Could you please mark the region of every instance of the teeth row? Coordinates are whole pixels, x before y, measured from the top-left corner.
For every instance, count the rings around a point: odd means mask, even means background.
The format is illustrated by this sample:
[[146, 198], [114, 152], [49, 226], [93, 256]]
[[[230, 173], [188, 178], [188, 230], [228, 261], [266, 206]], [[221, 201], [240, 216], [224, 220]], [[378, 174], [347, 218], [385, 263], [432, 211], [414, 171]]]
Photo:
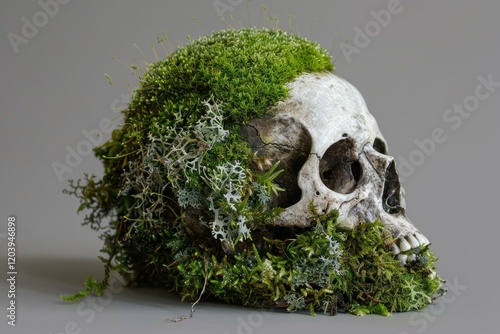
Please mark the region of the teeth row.
[[399, 239], [398, 241], [392, 245], [394, 255], [397, 255], [399, 260], [404, 264], [411, 261], [415, 260], [416, 256], [415, 254], [410, 255], [400, 254], [407, 251], [421, 246], [425, 246], [429, 244], [428, 239], [424, 235], [419, 232], [417, 232], [412, 235], [408, 235]]

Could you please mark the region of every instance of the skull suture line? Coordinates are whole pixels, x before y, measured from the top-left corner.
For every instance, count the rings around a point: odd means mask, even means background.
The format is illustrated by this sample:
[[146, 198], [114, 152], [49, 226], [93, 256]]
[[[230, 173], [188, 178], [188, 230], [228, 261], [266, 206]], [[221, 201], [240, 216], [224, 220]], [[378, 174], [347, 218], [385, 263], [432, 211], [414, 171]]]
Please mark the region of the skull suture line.
[[345, 228], [353, 228], [362, 222], [380, 220], [397, 241], [392, 247], [395, 255], [404, 263], [415, 258], [414, 254], [409, 256], [401, 253], [429, 244], [427, 238], [417, 230], [405, 215], [404, 191], [400, 184], [393, 157], [387, 155], [387, 146], [374, 118], [369, 112], [363, 98], [357, 89], [345, 80], [331, 73], [305, 73], [287, 85], [290, 90], [288, 98], [275, 106], [268, 117], [253, 120], [241, 130], [252, 148], [258, 155], [281, 161], [280, 167], [284, 169], [277, 183], [286, 190], [273, 200], [272, 206], [284, 208], [284, 212], [275, 220], [274, 225], [290, 227], [308, 227], [313, 219], [310, 209], [310, 203], [324, 214], [336, 209], [340, 212], [340, 225]]

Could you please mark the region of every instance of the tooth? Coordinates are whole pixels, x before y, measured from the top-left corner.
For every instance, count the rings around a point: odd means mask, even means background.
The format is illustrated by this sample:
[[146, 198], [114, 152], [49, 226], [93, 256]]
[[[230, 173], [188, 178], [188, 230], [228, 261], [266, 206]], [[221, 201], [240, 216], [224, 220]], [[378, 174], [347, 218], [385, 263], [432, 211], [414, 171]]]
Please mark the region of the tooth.
[[415, 261], [416, 259], [416, 255], [414, 254], [412, 254], [408, 256], [407, 261], [410, 262]]
[[420, 243], [418, 241], [414, 236], [410, 235], [409, 234], [406, 238], [409, 243], [410, 243], [411, 247], [411, 248], [415, 248], [419, 247]]
[[398, 259], [403, 263], [401, 264], [406, 264], [406, 263], [408, 256], [403, 254], [399, 254], [398, 257]]
[[420, 244], [420, 245], [424, 246], [425, 240], [425, 239], [422, 234], [421, 234], [417, 232], [418, 233], [414, 233], [416, 234], [414, 235], [416, 239], [417, 239]]
[[400, 239], [399, 246], [401, 252], [404, 252], [410, 250], [412, 248], [410, 244], [404, 239]]
[[392, 246], [394, 256], [395, 255], [396, 255], [400, 253], [401, 252], [398, 246], [396, 246], [398, 245], [394, 243]]
[[415, 236], [420, 243], [421, 246], [425, 246], [429, 244], [429, 242], [427, 238], [422, 234], [420, 233], [416, 233]]

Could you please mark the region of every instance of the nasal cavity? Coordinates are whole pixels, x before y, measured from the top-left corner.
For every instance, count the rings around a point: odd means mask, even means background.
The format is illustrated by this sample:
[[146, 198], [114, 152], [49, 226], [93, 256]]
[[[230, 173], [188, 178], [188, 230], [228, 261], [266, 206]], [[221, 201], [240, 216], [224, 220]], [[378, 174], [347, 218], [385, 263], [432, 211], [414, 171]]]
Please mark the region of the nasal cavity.
[[382, 200], [383, 204], [383, 209], [387, 212], [391, 214], [399, 213], [403, 211], [401, 204], [401, 187], [399, 179], [394, 161], [392, 161], [387, 168], [385, 174], [385, 178], [383, 194]]
[[329, 147], [321, 159], [319, 167], [321, 180], [329, 189], [338, 193], [347, 194], [354, 191], [362, 175], [362, 169], [357, 157], [353, 141], [351, 139], [347, 138], [338, 141]]

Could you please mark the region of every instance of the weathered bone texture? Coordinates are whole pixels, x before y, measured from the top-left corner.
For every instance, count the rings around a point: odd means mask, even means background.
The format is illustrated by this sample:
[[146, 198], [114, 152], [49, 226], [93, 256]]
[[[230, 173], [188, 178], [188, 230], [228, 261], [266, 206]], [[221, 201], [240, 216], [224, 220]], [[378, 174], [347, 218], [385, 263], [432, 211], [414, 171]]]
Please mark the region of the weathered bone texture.
[[340, 224], [345, 228], [352, 228], [363, 222], [379, 220], [385, 225], [386, 231], [399, 240], [393, 245], [394, 253], [405, 263], [408, 256], [401, 253], [429, 244], [427, 238], [417, 230], [405, 215], [404, 192], [400, 184], [393, 157], [387, 155], [387, 145], [374, 118], [369, 112], [363, 98], [357, 89], [345, 80], [329, 72], [303, 74], [289, 84], [289, 98], [275, 106], [269, 117], [253, 120], [241, 130], [254, 151], [260, 156], [281, 162], [280, 167], [285, 169], [276, 182], [285, 189], [270, 205], [286, 209], [274, 223], [278, 226], [308, 227], [312, 220], [310, 204], [325, 214], [336, 208], [340, 214]]

